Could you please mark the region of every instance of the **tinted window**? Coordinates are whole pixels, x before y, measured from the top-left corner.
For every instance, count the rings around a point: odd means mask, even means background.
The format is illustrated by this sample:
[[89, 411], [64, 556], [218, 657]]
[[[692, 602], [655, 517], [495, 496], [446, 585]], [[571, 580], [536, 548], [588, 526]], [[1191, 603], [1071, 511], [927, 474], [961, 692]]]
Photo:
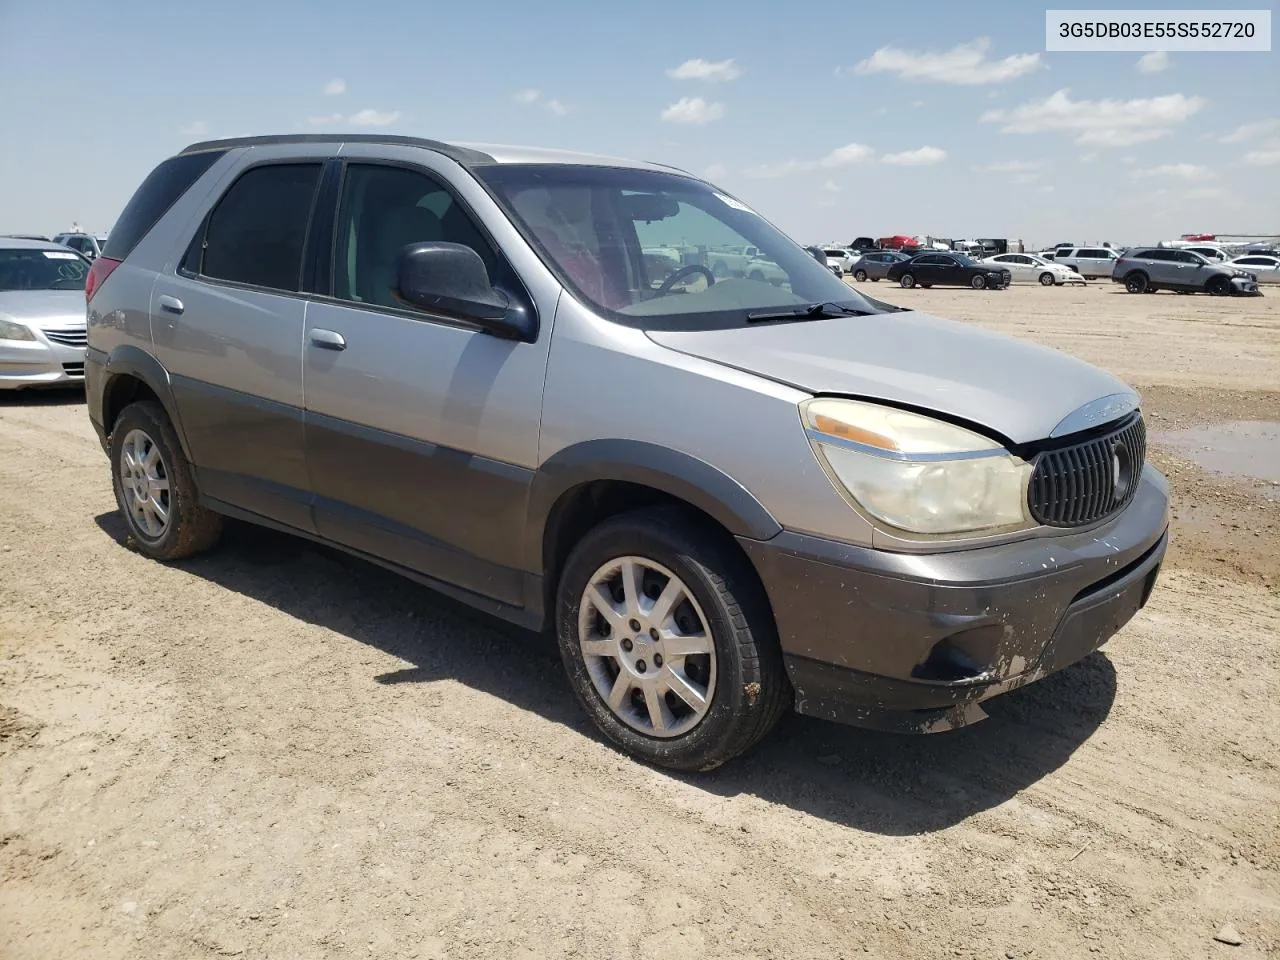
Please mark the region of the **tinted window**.
[[89, 267], [88, 262], [70, 250], [57, 250], [0, 248], [0, 291], [33, 290], [83, 290]]
[[1173, 251], [1165, 249], [1154, 249], [1140, 252], [1136, 255], [1140, 258], [1164, 262], [1174, 262], [1177, 258], [1173, 255]]
[[1186, 250], [1180, 251], [1172, 251], [1176, 260], [1187, 263], [1198, 264], [1207, 263], [1207, 259], [1196, 253]]
[[369, 165], [350, 165], [344, 179], [337, 231], [334, 276], [334, 295], [341, 299], [390, 307], [406, 307], [395, 297], [397, 256], [404, 246], [418, 242], [445, 241], [470, 246], [484, 261], [492, 283], [496, 281], [496, 256], [468, 214], [439, 182], [419, 172], [396, 167]]
[[1274, 261], [1264, 257], [1246, 257], [1233, 261], [1238, 264], [1261, 266], [1270, 266], [1274, 265]]
[[1065, 257], [1069, 257], [1073, 252], [1074, 248], [1058, 248], [1055, 252], [1055, 256]]
[[321, 168], [317, 163], [272, 165], [252, 169], [239, 178], [224, 195], [208, 218], [200, 274], [213, 278], [289, 291], [298, 290], [307, 227]]
[[183, 193], [223, 155], [222, 150], [174, 157], [161, 163], [141, 184], [111, 229], [103, 256], [123, 260]]
[[917, 258], [915, 262], [920, 265], [943, 265], [949, 262], [946, 258], [935, 255], [925, 255]]

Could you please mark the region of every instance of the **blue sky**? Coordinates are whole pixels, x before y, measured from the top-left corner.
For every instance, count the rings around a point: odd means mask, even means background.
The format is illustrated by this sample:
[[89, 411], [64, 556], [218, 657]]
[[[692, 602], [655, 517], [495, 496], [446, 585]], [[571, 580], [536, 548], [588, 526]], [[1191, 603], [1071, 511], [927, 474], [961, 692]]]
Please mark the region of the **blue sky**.
[[[1017, 237], [1041, 245], [1062, 240], [1144, 242], [1191, 232], [1280, 231], [1280, 64], [1275, 53], [1175, 53], [1141, 60], [1137, 53], [1044, 53], [1044, 4], [989, 2], [781, 5], [766, 2], [605, 4], [599, 2], [469, 3], [259, 0], [193, 4], [142, 0], [31, 2], [0, 0], [0, 232], [61, 231], [74, 221], [104, 231], [153, 165], [195, 139], [251, 134], [347, 130], [578, 149], [674, 164], [713, 179], [805, 242], [893, 233]], [[1124, 5], [1206, 8], [1199, 4]], [[1054, 8], [1105, 6], [1056, 2]]]

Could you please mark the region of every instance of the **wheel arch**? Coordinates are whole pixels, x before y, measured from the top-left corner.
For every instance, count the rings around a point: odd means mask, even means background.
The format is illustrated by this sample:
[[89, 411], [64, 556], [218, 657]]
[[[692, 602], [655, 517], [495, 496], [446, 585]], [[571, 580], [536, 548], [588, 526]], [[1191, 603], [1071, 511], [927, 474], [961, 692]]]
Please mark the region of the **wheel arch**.
[[121, 411], [130, 403], [143, 399], [153, 399], [161, 405], [176, 433], [184, 455], [190, 459], [190, 452], [178, 412], [168, 372], [154, 356], [133, 345], [122, 345], [113, 350], [107, 357], [103, 379], [101, 411], [104, 431], [109, 435]]

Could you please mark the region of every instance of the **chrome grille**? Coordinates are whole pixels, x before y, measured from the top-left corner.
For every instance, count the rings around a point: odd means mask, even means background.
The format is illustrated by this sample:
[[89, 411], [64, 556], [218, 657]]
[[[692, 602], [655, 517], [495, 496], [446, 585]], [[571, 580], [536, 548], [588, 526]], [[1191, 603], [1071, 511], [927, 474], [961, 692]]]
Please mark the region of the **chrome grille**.
[[51, 341], [58, 344], [75, 347], [84, 347], [87, 343], [87, 330], [83, 328], [67, 328], [69, 329], [49, 330], [43, 331], [45, 336]]
[[1145, 459], [1146, 445], [1145, 425], [1140, 414], [1133, 414], [1108, 433], [1075, 444], [1043, 452], [1036, 457], [1028, 492], [1028, 505], [1033, 518], [1043, 524], [1060, 527], [1073, 527], [1096, 522], [1118, 511], [1128, 504], [1136, 492]]

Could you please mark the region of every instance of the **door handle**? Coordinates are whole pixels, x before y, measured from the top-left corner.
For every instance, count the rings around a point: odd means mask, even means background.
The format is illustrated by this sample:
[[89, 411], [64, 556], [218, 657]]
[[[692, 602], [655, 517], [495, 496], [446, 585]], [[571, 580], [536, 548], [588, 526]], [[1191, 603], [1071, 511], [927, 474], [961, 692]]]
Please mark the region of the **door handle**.
[[325, 329], [315, 328], [310, 331], [309, 336], [311, 344], [319, 348], [336, 351], [345, 350], [346, 346], [345, 338], [337, 332]]
[[185, 309], [183, 302], [179, 299], [168, 295], [162, 295], [158, 297], [158, 302], [162, 310], [168, 313], [179, 315], [183, 313]]

